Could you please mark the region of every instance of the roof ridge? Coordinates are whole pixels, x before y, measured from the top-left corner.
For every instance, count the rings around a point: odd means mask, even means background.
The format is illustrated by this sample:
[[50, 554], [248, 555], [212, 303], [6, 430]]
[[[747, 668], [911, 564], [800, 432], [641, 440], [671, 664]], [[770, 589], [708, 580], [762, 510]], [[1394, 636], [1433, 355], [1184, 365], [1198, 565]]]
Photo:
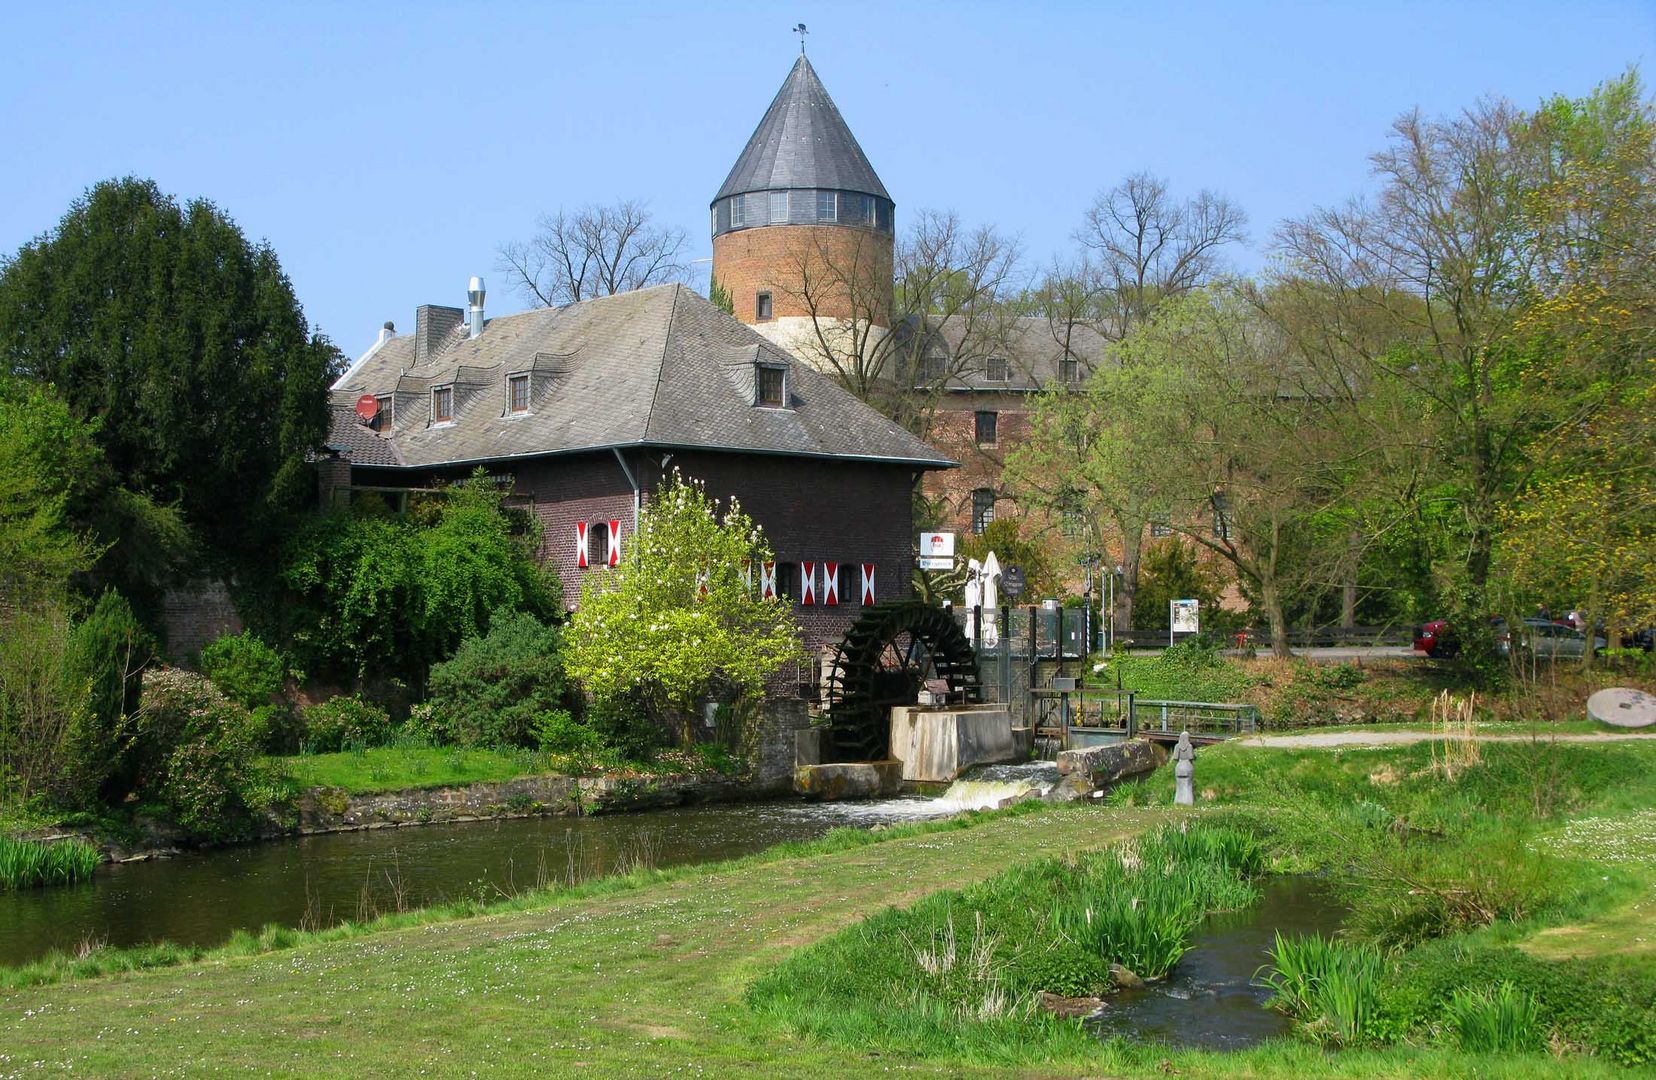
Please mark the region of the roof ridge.
[[648, 438], [655, 423], [657, 402], [660, 396], [666, 368], [668, 352], [672, 346], [673, 339], [672, 332], [677, 315], [683, 287], [682, 283], [672, 281], [673, 297], [663, 338], [663, 344], [661, 354], [657, 361], [655, 385], [652, 390], [649, 404], [646, 411], [646, 418], [643, 426], [645, 438]]

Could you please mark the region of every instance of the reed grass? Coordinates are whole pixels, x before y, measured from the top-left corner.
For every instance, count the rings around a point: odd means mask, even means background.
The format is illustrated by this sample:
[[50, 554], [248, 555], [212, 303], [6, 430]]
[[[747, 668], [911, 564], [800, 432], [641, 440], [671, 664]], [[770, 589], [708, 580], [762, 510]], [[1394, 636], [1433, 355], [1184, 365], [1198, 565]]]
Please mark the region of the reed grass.
[[1384, 986], [1385, 964], [1381, 952], [1374, 945], [1340, 942], [1317, 935], [1288, 937], [1277, 931], [1271, 952], [1272, 964], [1261, 982], [1273, 991], [1269, 1003], [1301, 1023], [1305, 1032], [1318, 1040], [1345, 1046], [1361, 1045], [1370, 1041]]
[[48, 842], [29, 841], [0, 836], [0, 890], [9, 889], [17, 890], [44, 886], [70, 884], [88, 878], [102, 859], [98, 850], [89, 843], [76, 839]]
[[1455, 992], [1449, 1003], [1449, 1015], [1460, 1049], [1471, 1052], [1527, 1052], [1542, 1049], [1545, 1031], [1540, 1008], [1532, 997], [1509, 982], [1503, 982], [1493, 987], [1480, 989], [1463, 988]]

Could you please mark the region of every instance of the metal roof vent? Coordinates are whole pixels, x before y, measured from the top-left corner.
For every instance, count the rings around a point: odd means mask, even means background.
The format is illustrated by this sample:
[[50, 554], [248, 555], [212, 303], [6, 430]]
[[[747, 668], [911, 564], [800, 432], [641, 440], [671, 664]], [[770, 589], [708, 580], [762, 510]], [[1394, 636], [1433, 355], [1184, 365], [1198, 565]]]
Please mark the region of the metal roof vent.
[[485, 288], [483, 279], [479, 276], [472, 276], [469, 281], [467, 294], [469, 305], [469, 337], [475, 339], [482, 334], [484, 326], [484, 310]]

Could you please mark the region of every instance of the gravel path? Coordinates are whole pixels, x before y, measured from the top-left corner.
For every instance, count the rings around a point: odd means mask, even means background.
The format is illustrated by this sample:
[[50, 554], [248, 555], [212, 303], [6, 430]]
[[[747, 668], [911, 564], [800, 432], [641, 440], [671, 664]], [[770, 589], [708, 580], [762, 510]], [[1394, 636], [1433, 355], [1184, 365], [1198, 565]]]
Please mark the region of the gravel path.
[[[1378, 731], [1374, 732], [1328, 732], [1291, 735], [1268, 735], [1229, 740], [1240, 745], [1293, 749], [1359, 747], [1410, 744], [1444, 737], [1440, 734], [1427, 731]], [[1522, 742], [1535, 738], [1563, 742], [1596, 743], [1656, 739], [1656, 730], [1644, 733], [1561, 734], [1552, 736], [1507, 734], [1477, 735], [1481, 742]]]

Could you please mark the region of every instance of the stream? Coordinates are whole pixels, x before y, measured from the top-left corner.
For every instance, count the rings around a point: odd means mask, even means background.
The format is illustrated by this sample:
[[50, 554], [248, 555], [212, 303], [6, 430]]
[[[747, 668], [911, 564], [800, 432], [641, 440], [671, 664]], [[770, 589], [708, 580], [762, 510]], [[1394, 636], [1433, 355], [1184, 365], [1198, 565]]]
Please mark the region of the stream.
[[945, 815], [968, 807], [936, 799], [898, 799], [863, 803], [756, 803], [699, 805], [652, 812], [586, 817], [545, 817], [322, 834], [186, 853], [172, 858], [102, 866], [88, 881], [71, 886], [0, 892], [0, 965], [17, 965], [88, 943], [128, 946], [159, 941], [207, 947], [224, 942], [238, 929], [255, 931], [268, 924], [314, 928], [387, 912], [472, 896], [497, 897], [536, 886], [591, 878], [642, 863], [662, 868], [748, 856], [782, 842], [815, 839], [838, 825], [862, 826]]

